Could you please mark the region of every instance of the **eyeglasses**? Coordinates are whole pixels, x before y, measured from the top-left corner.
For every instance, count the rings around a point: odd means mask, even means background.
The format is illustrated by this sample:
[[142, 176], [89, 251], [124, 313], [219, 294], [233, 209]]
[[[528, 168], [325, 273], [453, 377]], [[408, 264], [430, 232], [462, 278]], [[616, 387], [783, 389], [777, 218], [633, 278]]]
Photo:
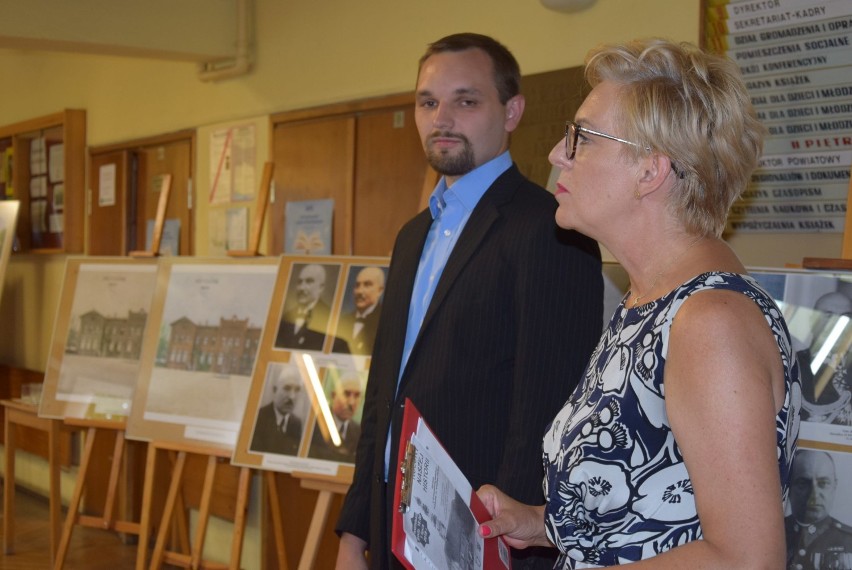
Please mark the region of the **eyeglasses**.
[[[601, 132], [583, 127], [572, 121], [566, 121], [565, 128], [565, 155], [568, 160], [574, 159], [580, 134], [585, 133], [644, 149], [650, 153], [651, 147], [646, 146]], [[677, 169], [673, 163], [670, 163], [672, 170], [679, 178], [683, 178], [684, 174]]]

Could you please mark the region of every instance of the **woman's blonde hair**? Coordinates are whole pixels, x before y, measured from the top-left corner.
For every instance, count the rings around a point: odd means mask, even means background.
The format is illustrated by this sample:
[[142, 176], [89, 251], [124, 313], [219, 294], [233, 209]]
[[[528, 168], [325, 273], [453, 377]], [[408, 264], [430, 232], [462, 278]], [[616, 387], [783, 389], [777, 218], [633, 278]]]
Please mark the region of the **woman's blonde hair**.
[[[689, 232], [702, 235], [720, 235], [724, 229], [729, 208], [745, 189], [761, 153], [765, 130], [756, 117], [738, 67], [729, 59], [705, 52], [689, 43], [676, 43], [662, 39], [650, 39], [596, 47], [586, 56], [586, 78], [592, 87], [603, 81], [611, 81], [621, 87], [616, 122], [624, 137], [669, 157], [676, 172], [680, 175], [673, 189], [670, 206]], [[637, 158], [643, 149], [625, 145], [625, 149], [634, 148]]]

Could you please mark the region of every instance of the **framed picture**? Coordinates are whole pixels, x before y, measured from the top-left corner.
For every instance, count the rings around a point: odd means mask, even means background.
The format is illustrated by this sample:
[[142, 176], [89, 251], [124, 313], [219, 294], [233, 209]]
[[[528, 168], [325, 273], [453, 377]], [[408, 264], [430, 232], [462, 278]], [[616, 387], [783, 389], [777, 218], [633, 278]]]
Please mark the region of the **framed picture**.
[[[350, 481], [354, 467], [354, 453], [360, 434], [360, 425], [375, 326], [367, 323], [367, 317], [378, 319], [389, 259], [368, 257], [311, 256], [282, 256], [276, 285], [242, 424], [232, 460], [235, 464], [333, 479], [342, 482]], [[298, 333], [288, 336], [281, 332], [298, 320], [293, 306], [310, 303], [316, 299], [310, 311], [317, 311], [321, 301], [327, 304], [302, 324], [304, 342], [298, 342]], [[298, 434], [289, 430], [294, 416], [299, 429]], [[283, 431], [279, 425], [286, 415], [288, 429]], [[353, 326], [357, 317], [360, 322], [357, 329]]]
[[5, 274], [12, 248], [16, 235], [16, 224], [19, 207], [19, 201], [15, 200], [2, 200], [0, 203], [0, 293], [2, 293], [2, 285], [5, 279]]
[[292, 263], [286, 269], [288, 277], [286, 289], [278, 323], [274, 346], [280, 349], [307, 351], [321, 351], [329, 335], [332, 313], [332, 305], [337, 290], [341, 267], [339, 263], [313, 261]]
[[799, 437], [803, 445], [818, 444], [829, 445], [838, 450], [852, 451], [852, 319], [852, 274], [841, 272], [786, 270], [752, 270], [752, 274], [775, 299], [784, 313], [792, 339], [794, 351], [799, 362], [802, 384], [802, 420]]
[[267, 318], [279, 261], [274, 258], [210, 259], [179, 257], [160, 259], [160, 270], [152, 304], [150, 320], [143, 345], [139, 380], [127, 426], [127, 438], [232, 450], [242, 420], [259, 344]]
[[39, 412], [44, 417], [101, 419], [123, 421], [129, 413], [137, 381], [144, 337], [157, 278], [158, 267], [155, 261], [120, 257], [71, 257], [66, 262], [65, 275], [55, 323]]
[[848, 483], [848, 473], [852, 472], [852, 454], [811, 447], [800, 446], [793, 459], [790, 489], [785, 509], [785, 526], [788, 568], [792, 569], [837, 568], [852, 568], [852, 487]]

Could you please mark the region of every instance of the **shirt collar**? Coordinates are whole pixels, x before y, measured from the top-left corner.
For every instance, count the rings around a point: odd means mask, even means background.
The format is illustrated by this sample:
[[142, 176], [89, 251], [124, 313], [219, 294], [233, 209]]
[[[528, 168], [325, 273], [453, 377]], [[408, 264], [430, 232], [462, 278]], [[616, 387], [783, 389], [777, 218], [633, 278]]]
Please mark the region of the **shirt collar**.
[[446, 204], [445, 194], [452, 194], [468, 212], [472, 211], [486, 191], [500, 175], [513, 165], [510, 152], [506, 151], [461, 177], [449, 189], [446, 185], [446, 179], [442, 176], [429, 198], [429, 206], [433, 219], [437, 218]]

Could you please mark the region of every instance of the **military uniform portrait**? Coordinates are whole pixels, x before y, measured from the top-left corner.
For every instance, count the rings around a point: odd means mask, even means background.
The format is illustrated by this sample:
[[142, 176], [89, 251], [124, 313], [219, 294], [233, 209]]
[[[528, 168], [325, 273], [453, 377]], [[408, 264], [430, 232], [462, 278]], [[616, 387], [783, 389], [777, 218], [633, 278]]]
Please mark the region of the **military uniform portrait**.
[[852, 353], [848, 340], [852, 327], [852, 283], [841, 277], [828, 275], [788, 275], [784, 300], [799, 309], [791, 320], [791, 332], [801, 372], [803, 401], [802, 420], [810, 423], [852, 426]]
[[797, 452], [793, 462], [787, 515], [785, 519], [788, 570], [852, 569], [852, 503], [852, 486], [848, 475], [852, 466], [852, 454], [800, 448]]

